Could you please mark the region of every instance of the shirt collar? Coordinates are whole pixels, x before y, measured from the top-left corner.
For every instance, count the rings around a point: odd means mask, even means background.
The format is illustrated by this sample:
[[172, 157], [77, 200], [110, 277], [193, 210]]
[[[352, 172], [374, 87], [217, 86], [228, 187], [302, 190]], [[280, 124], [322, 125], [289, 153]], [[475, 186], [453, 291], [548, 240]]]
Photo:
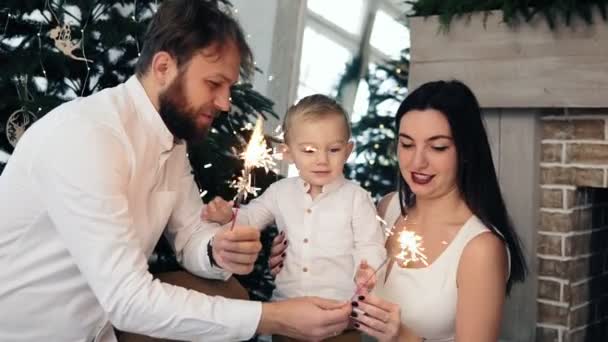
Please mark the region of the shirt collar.
[[174, 137], [168, 129], [149, 97], [139, 79], [134, 75], [127, 80], [125, 85], [133, 103], [136, 111], [143, 117], [150, 126], [150, 130], [160, 138], [160, 144], [164, 151], [169, 151], [174, 147], [175, 141]]
[[[343, 185], [346, 181], [345, 177], [341, 174], [340, 176], [330, 183], [323, 186], [321, 190], [321, 194], [326, 194], [331, 192], [337, 189]], [[298, 183], [303, 191], [306, 193], [308, 193], [310, 189], [310, 184], [300, 177], [298, 177]]]

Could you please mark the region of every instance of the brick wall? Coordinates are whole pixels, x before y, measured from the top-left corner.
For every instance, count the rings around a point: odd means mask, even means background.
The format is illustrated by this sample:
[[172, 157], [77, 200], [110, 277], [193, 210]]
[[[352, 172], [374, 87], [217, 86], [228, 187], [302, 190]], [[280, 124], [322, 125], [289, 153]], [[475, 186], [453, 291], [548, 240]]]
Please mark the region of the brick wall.
[[540, 223], [537, 250], [538, 271], [539, 277], [537, 302], [538, 308], [537, 331], [537, 341], [544, 342], [608, 341], [608, 110], [595, 110], [591, 111], [579, 110], [575, 112], [566, 110], [552, 112], [541, 117], [542, 132], [540, 176], [541, 188]]

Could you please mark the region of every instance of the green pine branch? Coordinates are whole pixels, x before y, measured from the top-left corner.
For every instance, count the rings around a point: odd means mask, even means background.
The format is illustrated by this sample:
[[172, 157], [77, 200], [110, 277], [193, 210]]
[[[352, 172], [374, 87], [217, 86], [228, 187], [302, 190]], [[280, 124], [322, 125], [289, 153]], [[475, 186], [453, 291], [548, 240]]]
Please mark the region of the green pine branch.
[[574, 18], [579, 18], [589, 25], [593, 24], [593, 11], [597, 9], [600, 13], [603, 20], [608, 22], [608, 0], [489, 0], [420, 0], [416, 1], [404, 1], [412, 6], [411, 16], [426, 16], [438, 15], [442, 30], [448, 30], [451, 22], [458, 18], [469, 18], [473, 12], [486, 12], [486, 19], [489, 11], [498, 10], [503, 11], [503, 21], [510, 25], [514, 25], [521, 21], [528, 22], [536, 16], [543, 16], [550, 28], [554, 29], [560, 19], [569, 26]]

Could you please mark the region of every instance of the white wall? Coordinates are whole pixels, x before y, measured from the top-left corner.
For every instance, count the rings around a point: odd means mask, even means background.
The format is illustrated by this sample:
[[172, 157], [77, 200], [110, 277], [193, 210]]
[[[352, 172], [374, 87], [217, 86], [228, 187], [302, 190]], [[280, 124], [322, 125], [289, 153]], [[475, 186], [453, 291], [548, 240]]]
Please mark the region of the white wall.
[[538, 111], [534, 109], [484, 109], [484, 119], [492, 151], [495, 166], [506, 205], [517, 233], [523, 244], [524, 253], [529, 269], [529, 274], [525, 282], [515, 285], [506, 301], [502, 326], [501, 341], [508, 342], [532, 342], [535, 338], [537, 315], [536, 299], [537, 295], [537, 282], [536, 257], [538, 229], [539, 197], [539, 161], [540, 147]]
[[[275, 103], [274, 110], [279, 115], [279, 119], [265, 122], [265, 132], [272, 134], [275, 128], [279, 125], [284, 114], [289, 106], [293, 104], [297, 91], [303, 30], [306, 11], [306, 0], [233, 0], [233, 4], [237, 10], [236, 14], [248, 38], [249, 43], [253, 50], [257, 66], [264, 72], [255, 76], [253, 85], [256, 90], [271, 99]], [[287, 163], [281, 163], [279, 167], [281, 173], [287, 175]]]
[[[306, 4], [306, 0], [233, 0], [232, 2], [236, 10], [236, 15], [242, 26], [253, 50], [256, 64], [264, 73], [255, 75], [253, 84], [255, 89], [275, 102], [275, 111], [281, 117], [295, 99], [299, 74], [300, 54]], [[268, 122], [265, 126], [267, 132], [275, 128], [279, 123], [281, 119]]]
[[274, 33], [276, 12], [277, 8], [277, 0], [232, 0], [237, 17], [246, 34], [247, 40], [253, 51], [256, 64], [263, 72], [263, 74], [256, 73], [253, 84], [255, 89], [263, 95], [267, 95], [269, 73], [272, 54], [272, 46]]

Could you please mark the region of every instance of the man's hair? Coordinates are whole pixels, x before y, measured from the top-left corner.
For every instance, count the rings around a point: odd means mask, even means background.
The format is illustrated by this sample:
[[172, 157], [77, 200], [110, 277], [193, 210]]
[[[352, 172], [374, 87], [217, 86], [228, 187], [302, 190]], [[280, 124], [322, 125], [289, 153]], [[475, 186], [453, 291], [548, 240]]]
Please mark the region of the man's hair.
[[186, 65], [199, 50], [216, 45], [220, 49], [230, 42], [234, 43], [240, 52], [241, 70], [245, 76], [249, 76], [253, 70], [253, 58], [251, 50], [246, 41], [241, 27], [235, 19], [219, 7], [219, 0], [164, 0], [157, 11], [148, 27], [144, 37], [141, 53], [135, 68], [136, 73], [139, 77], [147, 72], [152, 62], [154, 56], [157, 52], [164, 51], [172, 55], [177, 61], [178, 66]]
[[347, 133], [346, 140], [350, 139], [351, 135], [351, 129], [348, 116], [346, 112], [340, 104], [327, 96], [320, 94], [315, 94], [303, 98], [288, 109], [283, 121], [282, 128], [284, 135], [284, 141], [287, 142], [289, 138], [289, 134], [293, 127], [294, 120], [300, 118], [310, 120], [316, 120], [334, 116], [338, 116], [343, 119], [345, 128]]

